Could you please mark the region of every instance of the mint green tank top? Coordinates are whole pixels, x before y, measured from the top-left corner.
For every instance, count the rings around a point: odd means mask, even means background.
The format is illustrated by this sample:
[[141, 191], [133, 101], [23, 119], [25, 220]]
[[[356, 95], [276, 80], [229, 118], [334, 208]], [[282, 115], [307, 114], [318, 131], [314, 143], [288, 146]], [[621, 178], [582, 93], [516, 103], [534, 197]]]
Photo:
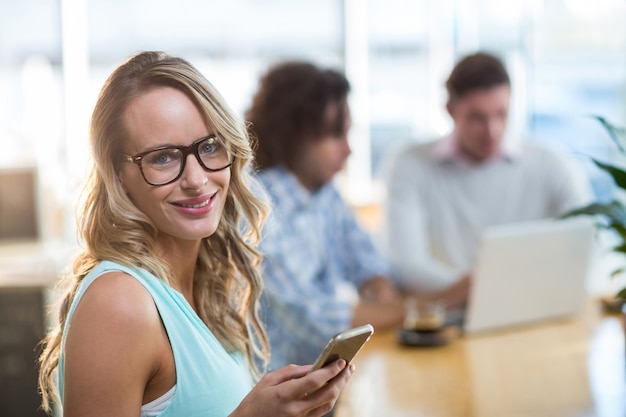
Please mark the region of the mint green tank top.
[[69, 311], [62, 340], [58, 371], [58, 386], [63, 399], [64, 373], [64, 353], [65, 335], [73, 313], [81, 298], [91, 283], [106, 272], [121, 271], [137, 279], [151, 294], [167, 332], [175, 360], [177, 378], [175, 394], [168, 408], [161, 413], [158, 417], [224, 417], [230, 414], [239, 404], [252, 387], [252, 379], [248, 368], [240, 352], [229, 354], [191, 307], [182, 294], [172, 288], [144, 269], [138, 268], [128, 268], [110, 261], [104, 261], [97, 265], [82, 281]]

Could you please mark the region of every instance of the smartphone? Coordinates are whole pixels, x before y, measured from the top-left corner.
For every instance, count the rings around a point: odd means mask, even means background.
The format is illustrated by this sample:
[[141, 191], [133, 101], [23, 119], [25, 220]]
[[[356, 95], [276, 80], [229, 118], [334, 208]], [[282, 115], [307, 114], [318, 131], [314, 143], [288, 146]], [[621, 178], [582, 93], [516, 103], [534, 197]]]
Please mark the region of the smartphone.
[[344, 331], [332, 337], [314, 363], [310, 372], [323, 367], [339, 359], [343, 359], [347, 362], [351, 361], [361, 348], [370, 338], [374, 331], [373, 325], [369, 324], [361, 326]]

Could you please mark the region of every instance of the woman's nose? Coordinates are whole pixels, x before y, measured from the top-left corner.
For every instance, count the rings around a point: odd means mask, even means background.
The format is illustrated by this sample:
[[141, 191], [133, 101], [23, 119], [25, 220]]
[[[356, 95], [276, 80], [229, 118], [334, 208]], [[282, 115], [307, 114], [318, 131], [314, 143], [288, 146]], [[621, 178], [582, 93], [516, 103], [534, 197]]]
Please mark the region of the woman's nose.
[[204, 185], [208, 182], [208, 173], [193, 154], [188, 154], [183, 172], [181, 176], [181, 186], [184, 188], [198, 188]]

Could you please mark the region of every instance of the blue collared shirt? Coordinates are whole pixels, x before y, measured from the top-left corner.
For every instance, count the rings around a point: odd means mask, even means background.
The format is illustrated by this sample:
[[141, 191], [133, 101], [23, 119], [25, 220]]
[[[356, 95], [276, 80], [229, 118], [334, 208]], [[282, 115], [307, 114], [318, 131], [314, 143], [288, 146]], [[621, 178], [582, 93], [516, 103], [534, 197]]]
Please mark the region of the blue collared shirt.
[[331, 336], [350, 327], [355, 303], [342, 290], [348, 284], [353, 288], [357, 288], [370, 278], [381, 275], [390, 276], [390, 265], [375, 247], [368, 233], [359, 226], [352, 211], [331, 182], [313, 193], [300, 184], [294, 175], [284, 168], [276, 167], [260, 172], [257, 177], [267, 190], [272, 203], [272, 212], [264, 228], [260, 249], [263, 254], [264, 289], [261, 316], [266, 326], [272, 351], [270, 371], [290, 363], [305, 364], [313, 362]]

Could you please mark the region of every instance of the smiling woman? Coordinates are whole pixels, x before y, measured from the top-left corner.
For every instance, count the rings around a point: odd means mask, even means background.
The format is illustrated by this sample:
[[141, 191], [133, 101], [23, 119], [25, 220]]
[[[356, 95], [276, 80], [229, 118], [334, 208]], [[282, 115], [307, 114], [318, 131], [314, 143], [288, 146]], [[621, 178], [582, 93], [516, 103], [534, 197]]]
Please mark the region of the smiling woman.
[[244, 124], [230, 110], [214, 87], [188, 62], [159, 52], [143, 52], [134, 56], [117, 68], [105, 83], [94, 110], [91, 125], [91, 147], [95, 163], [85, 187], [86, 194], [78, 223], [85, 245], [66, 281], [68, 288], [61, 306], [59, 324], [47, 337], [41, 359], [40, 382], [44, 408], [49, 412], [58, 388], [64, 417], [87, 416], [177, 416], [181, 415], [232, 416], [320, 416], [329, 411], [354, 369], [341, 360], [309, 374], [310, 366], [289, 366], [262, 377], [255, 366], [256, 360], [268, 358], [266, 338], [256, 312], [261, 289], [258, 253], [255, 248], [266, 209], [262, 201], [251, 193], [249, 171], [252, 152]]

